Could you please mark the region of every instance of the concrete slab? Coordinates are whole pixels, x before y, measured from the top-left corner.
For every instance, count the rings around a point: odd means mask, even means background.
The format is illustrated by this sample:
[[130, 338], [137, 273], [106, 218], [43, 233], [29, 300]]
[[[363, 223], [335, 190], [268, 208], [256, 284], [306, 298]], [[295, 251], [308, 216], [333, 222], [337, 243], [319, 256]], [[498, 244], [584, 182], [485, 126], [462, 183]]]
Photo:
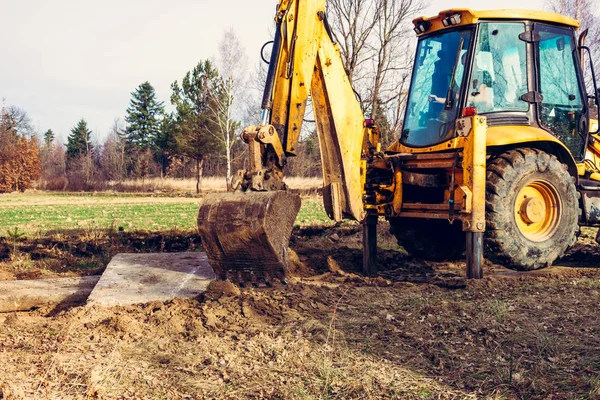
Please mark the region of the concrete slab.
[[48, 304], [56, 304], [67, 305], [84, 303], [100, 278], [100, 276], [91, 276], [89, 277], [65, 278], [30, 280], [4, 281], [0, 281], [0, 312], [25, 311]]
[[205, 291], [209, 283], [216, 278], [205, 253], [191, 252], [183, 253], [155, 253], [137, 254], [121, 253], [113, 257], [96, 286], [89, 296], [87, 304], [96, 304], [105, 306], [137, 304], [152, 301], [164, 301], [178, 297], [189, 298], [194, 297]]

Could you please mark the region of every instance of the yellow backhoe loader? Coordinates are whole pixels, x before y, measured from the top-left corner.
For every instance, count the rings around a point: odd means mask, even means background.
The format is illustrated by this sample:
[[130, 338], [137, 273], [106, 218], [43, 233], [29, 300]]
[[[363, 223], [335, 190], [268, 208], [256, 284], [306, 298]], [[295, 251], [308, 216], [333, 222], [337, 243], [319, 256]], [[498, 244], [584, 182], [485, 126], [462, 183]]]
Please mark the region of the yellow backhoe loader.
[[417, 18], [413, 22], [418, 41], [402, 132], [398, 141], [385, 150], [381, 149], [378, 130], [371, 119], [366, 120], [346, 74], [325, 14], [325, 0], [280, 0], [276, 13], [276, 30], [262, 104], [262, 119], [258, 125], [245, 128], [241, 136], [249, 147], [249, 170], [239, 171], [232, 182], [233, 192], [205, 196], [198, 218], [200, 237], [218, 277], [241, 283], [265, 283], [286, 279], [288, 263], [287, 249], [293, 223], [300, 206], [300, 197], [287, 191], [283, 178], [287, 158], [295, 156], [307, 100], [311, 95], [321, 152], [324, 187], [324, 206], [331, 219], [351, 218], [363, 222], [364, 272], [375, 273], [376, 227], [379, 216], [387, 219], [400, 244], [410, 253], [429, 258], [445, 258], [460, 255], [466, 247], [467, 277], [481, 278], [484, 246], [488, 257], [513, 269], [530, 270], [550, 265], [576, 242], [580, 226], [600, 226], [600, 139], [597, 120], [590, 119], [590, 109], [599, 105], [599, 94], [588, 49], [584, 46], [585, 32], [577, 37], [578, 21], [554, 13], [522, 10], [475, 11], [468, 9], [449, 9], [431, 18]]

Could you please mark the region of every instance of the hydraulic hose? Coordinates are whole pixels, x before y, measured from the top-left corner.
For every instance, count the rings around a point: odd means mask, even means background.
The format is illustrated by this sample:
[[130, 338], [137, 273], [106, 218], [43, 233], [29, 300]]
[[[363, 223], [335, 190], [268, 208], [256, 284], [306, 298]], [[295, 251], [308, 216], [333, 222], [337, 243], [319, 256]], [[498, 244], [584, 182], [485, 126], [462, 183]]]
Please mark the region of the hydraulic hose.
[[[277, 66], [281, 49], [281, 44], [282, 36], [281, 32], [282, 22], [282, 18], [279, 18], [276, 25], [276, 31], [273, 43], [273, 49], [271, 53], [264, 92], [261, 107], [263, 111], [263, 120], [265, 115], [264, 110], [272, 110], [272, 93], [274, 85]], [[262, 120], [264, 125], [267, 121]]]

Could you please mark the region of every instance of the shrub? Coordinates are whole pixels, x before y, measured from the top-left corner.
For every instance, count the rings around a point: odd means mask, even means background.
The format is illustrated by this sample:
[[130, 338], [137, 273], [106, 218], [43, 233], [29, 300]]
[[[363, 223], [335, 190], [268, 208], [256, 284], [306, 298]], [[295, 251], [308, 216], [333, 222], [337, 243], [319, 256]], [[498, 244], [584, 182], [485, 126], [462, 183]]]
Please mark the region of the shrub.
[[41, 164], [39, 154], [39, 148], [36, 139], [28, 139], [19, 136], [12, 132], [5, 132], [0, 139], [0, 148], [2, 149], [0, 153], [0, 193], [16, 191], [24, 191], [32, 186], [33, 182], [41, 176]]

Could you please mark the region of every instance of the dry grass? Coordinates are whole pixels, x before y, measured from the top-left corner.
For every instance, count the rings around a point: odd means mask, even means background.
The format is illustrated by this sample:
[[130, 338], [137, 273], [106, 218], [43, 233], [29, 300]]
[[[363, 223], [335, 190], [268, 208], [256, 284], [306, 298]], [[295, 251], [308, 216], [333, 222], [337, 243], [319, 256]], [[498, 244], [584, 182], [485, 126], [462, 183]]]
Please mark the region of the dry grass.
[[[6, 328], [0, 334], [9, 352], [0, 353], [0, 361], [6, 361], [9, 355], [19, 362], [7, 364], [7, 373], [20, 379], [6, 380], [0, 376], [0, 387], [7, 399], [144, 398], [237, 399], [260, 398], [300, 399], [391, 398], [415, 399], [430, 398], [474, 398], [474, 396], [452, 388], [418, 372], [372, 354], [356, 351], [344, 340], [344, 332], [337, 327], [326, 328], [332, 317], [331, 308], [341, 301], [345, 289], [332, 291], [295, 284], [284, 291], [273, 292], [249, 289], [237, 294], [207, 294], [204, 300], [176, 300], [165, 303], [155, 302], [148, 305], [113, 308], [89, 307], [73, 309], [50, 319], [39, 312], [31, 314], [13, 314], [0, 320]], [[319, 300], [312, 300], [320, 309], [308, 314], [300, 307], [307, 294], [319, 296]], [[324, 339], [336, 335], [336, 342]], [[443, 397], [430, 395], [444, 393]]]
[[[149, 178], [147, 179], [132, 179], [121, 181], [109, 181], [106, 189], [121, 192], [167, 192], [196, 193], [196, 179], [158, 178]], [[322, 187], [322, 178], [288, 177], [285, 181], [291, 189], [306, 191], [316, 190]], [[205, 192], [226, 191], [226, 181], [225, 177], [203, 177], [201, 184], [201, 191]]]
[[323, 184], [322, 178], [318, 177], [289, 177], [285, 179], [285, 181], [291, 189], [306, 190], [317, 189], [322, 188]]
[[[122, 181], [110, 181], [108, 185], [110, 190], [122, 192], [146, 192], [150, 191], [196, 193], [196, 179], [157, 178], [137, 179], [130, 179]], [[201, 182], [201, 191], [222, 191], [226, 190], [226, 183], [224, 177], [204, 177]]]

